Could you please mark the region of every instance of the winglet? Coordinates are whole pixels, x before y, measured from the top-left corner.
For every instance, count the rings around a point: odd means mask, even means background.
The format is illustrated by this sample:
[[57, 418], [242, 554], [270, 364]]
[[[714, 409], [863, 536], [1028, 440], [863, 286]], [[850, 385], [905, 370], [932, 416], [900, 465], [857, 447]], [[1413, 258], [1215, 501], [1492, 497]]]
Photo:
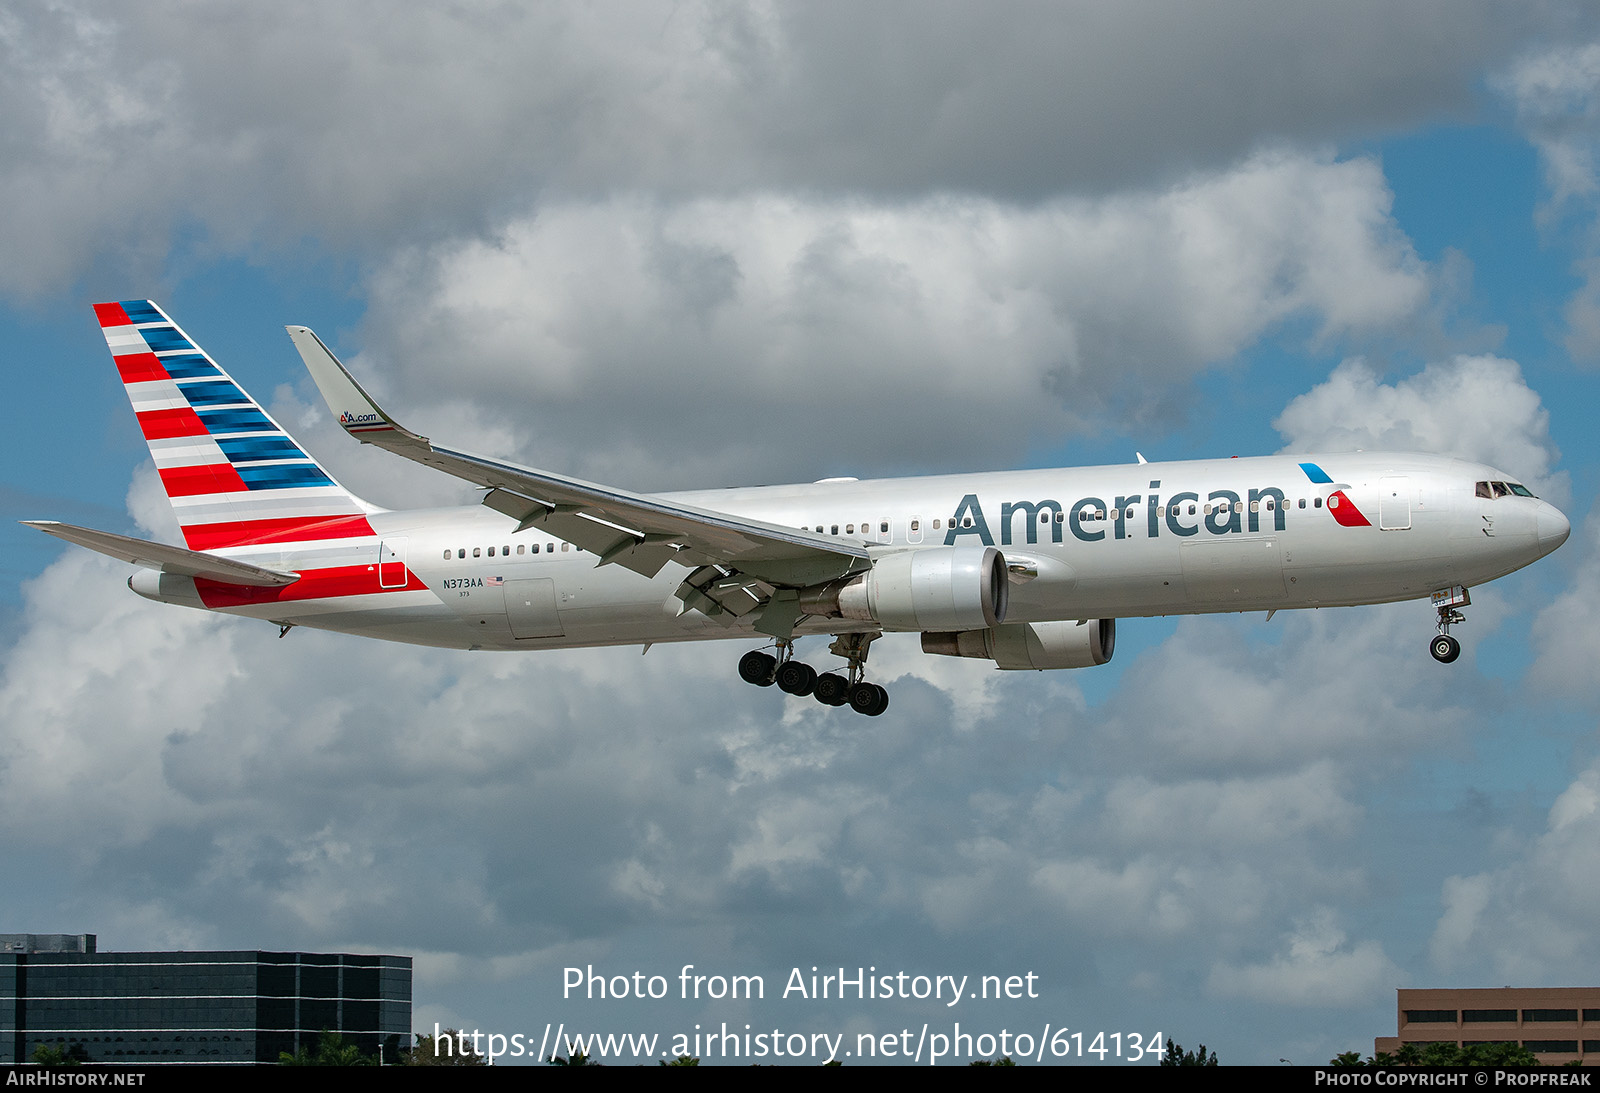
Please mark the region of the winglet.
[[403, 428], [383, 411], [320, 340], [308, 327], [290, 325], [286, 329], [330, 409], [347, 433], [364, 443], [376, 443], [383, 447], [417, 444], [428, 448], [428, 439]]

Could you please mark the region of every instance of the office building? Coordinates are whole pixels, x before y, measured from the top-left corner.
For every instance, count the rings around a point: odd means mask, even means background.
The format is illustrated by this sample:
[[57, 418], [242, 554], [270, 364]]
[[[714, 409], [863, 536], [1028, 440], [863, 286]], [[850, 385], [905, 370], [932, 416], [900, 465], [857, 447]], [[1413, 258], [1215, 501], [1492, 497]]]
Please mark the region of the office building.
[[1515, 1042], [1531, 1050], [1543, 1064], [1560, 1065], [1577, 1059], [1586, 1065], [1600, 1065], [1600, 988], [1506, 988], [1482, 989], [1402, 989], [1397, 992], [1397, 1036], [1376, 1038], [1374, 1052], [1396, 1053], [1406, 1043], [1450, 1042], [1461, 1046], [1485, 1043]]
[[93, 1062], [148, 1064], [216, 1063], [235, 1064], [278, 1063], [280, 1052], [315, 1051], [322, 1031], [335, 1031], [368, 1055], [383, 1053], [384, 1062], [396, 1062], [399, 1049], [410, 1044], [412, 964], [411, 957], [252, 951], [174, 952], [100, 952], [94, 935], [0, 934], [0, 1063], [28, 1062], [39, 1045], [60, 1045]]

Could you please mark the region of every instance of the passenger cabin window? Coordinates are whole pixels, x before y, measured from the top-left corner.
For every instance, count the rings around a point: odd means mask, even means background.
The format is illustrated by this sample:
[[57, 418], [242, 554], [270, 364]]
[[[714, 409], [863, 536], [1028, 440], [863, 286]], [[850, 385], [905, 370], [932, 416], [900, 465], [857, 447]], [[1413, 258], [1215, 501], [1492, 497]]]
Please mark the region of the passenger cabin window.
[[449, 549], [445, 549], [443, 555], [444, 560], [449, 560], [451, 556], [451, 552]]
[[1313, 502], [1313, 506], [1320, 509], [1322, 506], [1322, 499], [1319, 495], [1319, 497], [1315, 498]]
[[912, 532], [916, 532], [920, 531], [920, 519], [913, 519], [910, 523], [910, 529]]
[[882, 520], [880, 523], [880, 534], [888, 534], [890, 529], [889, 520]]

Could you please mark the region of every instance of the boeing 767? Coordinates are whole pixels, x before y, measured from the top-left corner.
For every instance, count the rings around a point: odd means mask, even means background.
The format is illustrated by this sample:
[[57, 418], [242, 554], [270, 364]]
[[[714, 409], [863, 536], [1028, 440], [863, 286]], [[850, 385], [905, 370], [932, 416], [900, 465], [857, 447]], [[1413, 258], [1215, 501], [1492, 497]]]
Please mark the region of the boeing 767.
[[[1559, 547], [1571, 532], [1567, 517], [1502, 470], [1445, 456], [1378, 452], [1277, 456], [804, 484], [644, 495], [443, 447], [399, 424], [372, 399], [309, 328], [287, 330], [334, 415], [352, 437], [471, 482], [485, 491], [479, 506], [389, 512], [351, 495], [153, 302], [96, 304], [95, 312], [187, 544], [182, 548], [49, 521], [29, 526], [141, 567], [128, 586], [151, 600], [297, 625], [425, 645], [471, 649], [544, 649], [718, 639], [765, 639], [772, 651], [747, 651], [738, 667], [745, 681], [877, 716], [888, 707], [888, 692], [864, 678], [870, 643], [887, 631], [919, 632], [925, 653], [988, 659], [1004, 670], [1099, 666], [1113, 656], [1117, 618], [1358, 605], [1430, 597], [1438, 615], [1431, 655], [1449, 664], [1461, 650], [1451, 633], [1473, 586], [1512, 573]], [[828, 634], [844, 669], [820, 673], [793, 655], [797, 637]]]

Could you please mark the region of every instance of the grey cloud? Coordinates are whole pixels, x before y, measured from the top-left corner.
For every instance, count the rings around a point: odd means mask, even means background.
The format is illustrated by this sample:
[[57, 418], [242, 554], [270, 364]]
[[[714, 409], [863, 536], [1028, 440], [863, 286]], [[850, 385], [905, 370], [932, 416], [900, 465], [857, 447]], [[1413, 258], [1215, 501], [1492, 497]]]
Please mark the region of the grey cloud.
[[4, 249], [29, 260], [8, 264], [0, 289], [23, 297], [56, 290], [94, 266], [125, 276], [159, 276], [166, 249], [182, 237], [224, 254], [318, 244], [368, 258], [399, 245], [481, 232], [534, 195], [589, 195], [636, 189], [671, 195], [780, 190], [900, 196], [959, 190], [1027, 202], [1066, 192], [1106, 192], [1231, 163], [1267, 141], [1316, 143], [1468, 107], [1478, 71], [1507, 57], [1544, 27], [1547, 16], [1490, 3], [1357, 4], [1294, 10], [1241, 0], [1202, 7], [1179, 3], [971, 6], [798, 4], [734, 9], [715, 4], [483, 5], [415, 9], [399, 20], [383, 4], [232, 6], [71, 4], [11, 10], [0, 24], [5, 120], [0, 127]]
[[1301, 922], [1285, 939], [1285, 947], [1269, 961], [1239, 967], [1220, 963], [1213, 969], [1208, 985], [1212, 992], [1225, 997], [1248, 997], [1270, 1003], [1318, 1007], [1359, 1004], [1383, 992], [1402, 978], [1402, 971], [1389, 959], [1380, 943], [1372, 940], [1350, 943], [1329, 909], [1321, 908]]
[[[1531, 636], [1537, 654], [1530, 675], [1539, 686], [1563, 694], [1594, 695], [1597, 685], [1593, 665], [1595, 649], [1600, 649], [1600, 620], [1596, 619], [1592, 606], [1600, 592], [1600, 520], [1591, 515], [1560, 560], [1568, 567], [1569, 579], [1559, 595], [1541, 609], [1535, 619]], [[1582, 551], [1576, 559], [1569, 557], [1573, 551]]]
[[1572, 967], [1592, 963], [1598, 953], [1593, 932], [1593, 908], [1600, 893], [1600, 767], [1593, 764], [1576, 777], [1552, 803], [1543, 832], [1534, 837], [1518, 841], [1510, 863], [1485, 872], [1448, 878], [1442, 888], [1443, 909], [1430, 945], [1433, 962], [1442, 971], [1457, 973], [1468, 970], [1508, 981], [1534, 982], [1568, 974]]
[[1585, 282], [1568, 301], [1563, 313], [1567, 324], [1566, 348], [1575, 360], [1590, 367], [1600, 361], [1600, 226], [1595, 199], [1600, 192], [1600, 43], [1586, 42], [1531, 49], [1520, 56], [1492, 81], [1515, 108], [1521, 127], [1538, 150], [1550, 196], [1538, 212], [1538, 220], [1550, 235], [1576, 247], [1573, 269]]
[[1326, 341], [1403, 327], [1428, 299], [1429, 274], [1388, 215], [1390, 194], [1376, 162], [1272, 152], [1164, 189], [1097, 200], [1065, 199], [1027, 207], [949, 195], [908, 205], [802, 200], [775, 194], [675, 204], [639, 197], [545, 207], [509, 221], [493, 242], [467, 241], [404, 255], [376, 274], [367, 326], [372, 341], [352, 364], [396, 392], [397, 408], [455, 398], [503, 407], [498, 419], [529, 452], [523, 459], [646, 488], [894, 472], [914, 466], [965, 469], [1008, 461], [1018, 449], [1069, 432], [1095, 431], [1105, 417], [1149, 417], [1164, 396], [1286, 321], [1308, 320]]
[[1485, 463], [1518, 477], [1541, 495], [1563, 506], [1571, 499], [1567, 474], [1553, 469], [1561, 456], [1549, 434], [1549, 414], [1536, 390], [1529, 387], [1517, 362], [1503, 358], [1465, 355], [1427, 365], [1421, 372], [1386, 384], [1366, 361], [1354, 358], [1339, 365], [1325, 382], [1293, 400], [1272, 424], [1289, 442], [1285, 452], [1369, 450], [1418, 451], [1451, 455]]

